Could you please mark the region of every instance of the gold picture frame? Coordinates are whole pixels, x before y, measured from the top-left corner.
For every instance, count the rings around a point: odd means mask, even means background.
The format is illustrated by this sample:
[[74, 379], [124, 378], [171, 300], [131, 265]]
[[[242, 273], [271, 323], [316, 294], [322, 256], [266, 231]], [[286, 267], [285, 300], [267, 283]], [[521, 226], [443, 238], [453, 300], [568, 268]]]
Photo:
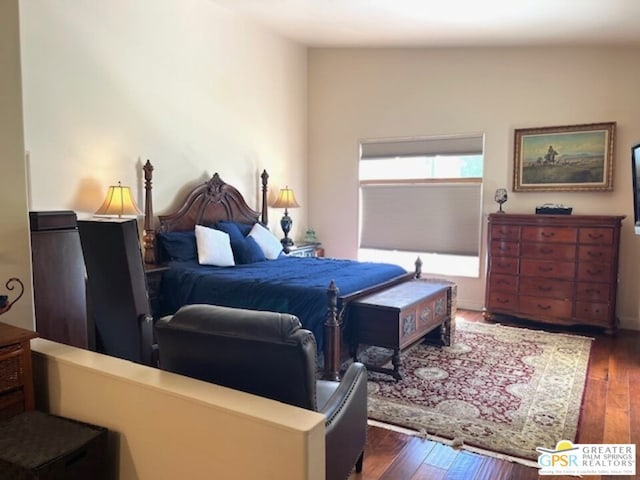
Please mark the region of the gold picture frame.
[[613, 191], [613, 159], [616, 122], [606, 122], [580, 125], [516, 129], [514, 136], [514, 158], [513, 191], [520, 192], [547, 191]]

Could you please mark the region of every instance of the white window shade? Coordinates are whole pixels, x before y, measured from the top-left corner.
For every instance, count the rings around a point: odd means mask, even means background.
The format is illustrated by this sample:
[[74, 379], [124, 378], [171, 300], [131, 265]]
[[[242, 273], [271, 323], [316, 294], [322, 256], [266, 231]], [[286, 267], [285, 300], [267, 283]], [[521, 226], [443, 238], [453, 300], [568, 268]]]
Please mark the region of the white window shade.
[[406, 156], [464, 155], [481, 155], [483, 151], [483, 135], [458, 135], [454, 136], [449, 136], [433, 137], [411, 140], [373, 141], [369, 141], [361, 144], [361, 159], [392, 158]]
[[413, 251], [418, 252], [479, 256], [481, 226], [482, 184], [473, 182], [455, 183], [387, 184], [361, 184], [361, 248]]

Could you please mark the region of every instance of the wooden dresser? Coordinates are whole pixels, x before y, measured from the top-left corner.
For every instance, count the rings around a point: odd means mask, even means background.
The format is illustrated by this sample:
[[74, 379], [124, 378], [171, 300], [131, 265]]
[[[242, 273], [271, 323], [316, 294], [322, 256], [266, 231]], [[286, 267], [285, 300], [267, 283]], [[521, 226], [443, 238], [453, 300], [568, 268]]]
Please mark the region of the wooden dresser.
[[485, 305], [485, 316], [490, 317], [494, 312], [549, 323], [574, 325], [581, 324], [603, 327], [610, 333], [617, 327], [616, 300], [620, 227], [624, 216], [561, 215], [533, 215], [499, 214], [489, 214], [488, 227], [488, 263]]

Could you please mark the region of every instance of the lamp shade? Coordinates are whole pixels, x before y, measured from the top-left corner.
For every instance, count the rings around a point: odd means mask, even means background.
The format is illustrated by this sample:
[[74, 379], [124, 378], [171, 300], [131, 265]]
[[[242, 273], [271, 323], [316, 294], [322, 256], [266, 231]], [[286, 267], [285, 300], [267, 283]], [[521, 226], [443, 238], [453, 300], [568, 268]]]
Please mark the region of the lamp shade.
[[272, 205], [273, 208], [295, 208], [300, 206], [297, 202], [295, 198], [294, 192], [290, 188], [286, 187], [279, 191], [278, 197]]
[[142, 213], [136, 205], [131, 193], [130, 187], [121, 185], [120, 181], [117, 185], [113, 185], [109, 187], [107, 194], [103, 203], [95, 213], [98, 215], [116, 215], [119, 217], [123, 215], [141, 215]]

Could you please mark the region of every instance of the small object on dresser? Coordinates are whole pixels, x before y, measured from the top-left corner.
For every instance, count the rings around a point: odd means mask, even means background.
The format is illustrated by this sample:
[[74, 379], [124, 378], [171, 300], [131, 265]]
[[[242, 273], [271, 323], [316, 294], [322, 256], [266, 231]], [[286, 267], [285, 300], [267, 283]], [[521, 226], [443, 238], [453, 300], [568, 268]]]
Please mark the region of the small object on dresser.
[[561, 204], [554, 204], [548, 203], [536, 207], [535, 212], [537, 214], [541, 214], [564, 215], [570, 215], [572, 212], [572, 207], [567, 207]]
[[304, 241], [308, 243], [312, 243], [317, 242], [316, 234], [315, 230], [310, 227], [306, 230], [305, 234]]
[[500, 188], [495, 191], [494, 199], [499, 205], [499, 209], [497, 213], [505, 213], [502, 208], [502, 205], [507, 202], [508, 197], [507, 190], [504, 188]]

